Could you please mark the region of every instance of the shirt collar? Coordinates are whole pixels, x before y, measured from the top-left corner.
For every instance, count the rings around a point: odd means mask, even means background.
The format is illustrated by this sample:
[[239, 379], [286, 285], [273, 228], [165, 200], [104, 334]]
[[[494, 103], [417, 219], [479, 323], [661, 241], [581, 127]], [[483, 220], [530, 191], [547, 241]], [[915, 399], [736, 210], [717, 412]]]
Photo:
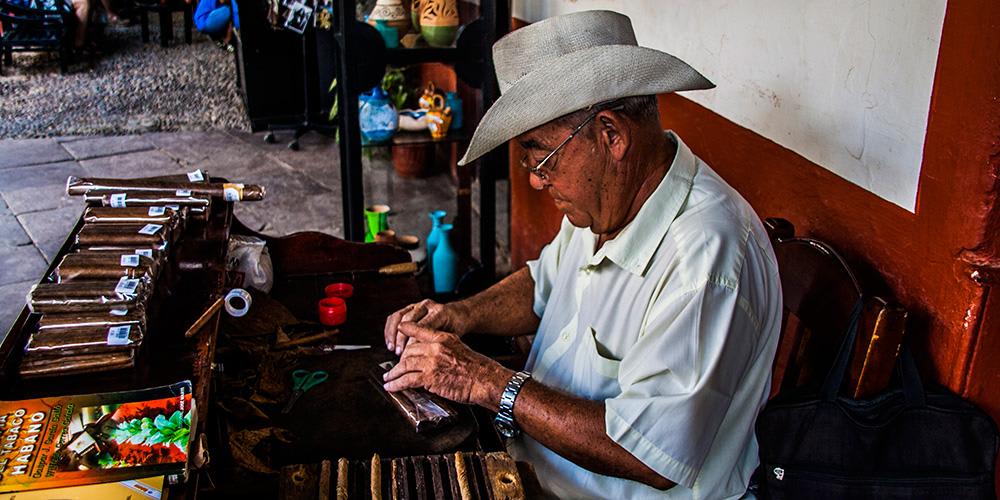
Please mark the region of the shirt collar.
[[[669, 228], [678, 215], [687, 198], [693, 184], [693, 179], [696, 172], [696, 157], [674, 132], [669, 130], [665, 133], [678, 146], [671, 166], [659, 185], [644, 203], [635, 217], [615, 238], [605, 243], [602, 247], [589, 261], [589, 266], [597, 266], [606, 257], [620, 267], [638, 276], [643, 276], [652, 257]], [[591, 233], [595, 242], [598, 236]]]

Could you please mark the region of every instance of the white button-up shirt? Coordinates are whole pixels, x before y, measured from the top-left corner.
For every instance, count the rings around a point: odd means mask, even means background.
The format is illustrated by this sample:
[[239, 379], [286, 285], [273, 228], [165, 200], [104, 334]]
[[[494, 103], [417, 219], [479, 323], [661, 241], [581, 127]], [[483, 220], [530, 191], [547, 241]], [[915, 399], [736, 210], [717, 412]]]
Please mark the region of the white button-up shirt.
[[591, 400], [604, 401], [606, 434], [657, 473], [678, 484], [665, 493], [638, 482], [593, 473], [570, 462], [524, 434], [511, 443], [512, 455], [533, 464], [544, 489], [559, 497], [621, 499], [652, 498], [737, 498], [743, 495], [759, 459], [753, 424], [768, 395], [772, 362], [778, 339], [781, 316], [781, 293], [775, 257], [764, 228], [749, 204], [671, 132], [666, 133], [679, 147], [669, 171], [631, 223], [594, 253], [598, 237], [586, 228], [574, 228], [565, 218], [557, 235], [528, 266], [535, 283], [534, 310], [541, 320], [526, 367], [539, 383]]

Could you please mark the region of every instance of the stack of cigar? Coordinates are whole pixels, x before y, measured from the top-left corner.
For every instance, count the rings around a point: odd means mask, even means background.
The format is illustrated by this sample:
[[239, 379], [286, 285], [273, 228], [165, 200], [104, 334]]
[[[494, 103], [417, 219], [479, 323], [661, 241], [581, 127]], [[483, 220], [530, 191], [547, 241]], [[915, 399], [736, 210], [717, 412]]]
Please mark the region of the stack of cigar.
[[457, 452], [453, 454], [403, 457], [391, 459], [380, 458], [376, 453], [371, 460], [363, 460], [340, 458], [337, 462], [325, 461], [317, 465], [294, 465], [283, 468], [279, 488], [279, 499], [306, 498], [349, 500], [382, 500], [414, 498], [468, 500], [479, 498], [492, 499], [523, 500], [526, 496], [524, 484], [516, 464], [507, 452]]
[[213, 196], [233, 201], [263, 199], [263, 188], [251, 185], [212, 183], [199, 171], [180, 179], [85, 179], [70, 177], [67, 183], [67, 194], [87, 197], [88, 204], [80, 230], [71, 238], [74, 244], [71, 252], [62, 256], [54, 271], [28, 293], [28, 309], [42, 315], [26, 346], [20, 369], [21, 376], [30, 377], [106, 371], [134, 367], [137, 351], [148, 331], [147, 314], [159, 278], [171, 261], [170, 254], [190, 218], [196, 217], [196, 209], [207, 213]]

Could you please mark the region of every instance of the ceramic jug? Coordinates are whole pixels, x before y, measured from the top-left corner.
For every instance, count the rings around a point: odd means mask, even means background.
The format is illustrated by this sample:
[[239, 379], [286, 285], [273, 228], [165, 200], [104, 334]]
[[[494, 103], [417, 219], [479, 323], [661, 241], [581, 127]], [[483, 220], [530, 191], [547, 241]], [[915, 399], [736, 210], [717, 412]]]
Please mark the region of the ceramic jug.
[[458, 96], [456, 92], [446, 92], [444, 105], [451, 109], [451, 114], [452, 118], [451, 123], [451, 129], [461, 129], [463, 125], [462, 114], [462, 99]]
[[369, 96], [361, 97], [359, 112], [359, 125], [364, 142], [371, 144], [378, 144], [386, 142], [392, 138], [398, 127], [398, 115], [384, 90], [377, 86], [372, 89]]
[[443, 108], [444, 104], [444, 100], [437, 91], [433, 82], [429, 82], [423, 90], [422, 96], [418, 99], [418, 104], [421, 109], [428, 111], [437, 108]]
[[450, 108], [445, 107], [444, 109], [435, 109], [428, 112], [426, 118], [428, 129], [433, 140], [441, 140], [446, 137], [450, 126], [452, 122], [452, 116]]
[[457, 0], [422, 0], [421, 6], [420, 27], [421, 34], [426, 42], [433, 47], [447, 47], [453, 44], [458, 29], [459, 21], [457, 6]]
[[406, 10], [401, 0], [378, 0], [372, 11], [368, 16], [368, 23], [374, 27], [377, 27], [377, 21], [384, 21], [390, 27], [396, 28], [397, 32], [397, 46], [398, 44], [398, 37], [407, 32], [410, 26], [410, 19]]
[[435, 293], [453, 293], [457, 285], [458, 277], [458, 258], [450, 242], [450, 233], [453, 227], [453, 224], [442, 224], [439, 228], [439, 240], [432, 257], [433, 265], [432, 270]]
[[440, 238], [440, 227], [443, 223], [443, 221], [447, 214], [447, 212], [443, 210], [436, 210], [428, 213], [432, 223], [432, 228], [426, 239], [427, 261], [428, 266], [432, 266], [432, 257]]

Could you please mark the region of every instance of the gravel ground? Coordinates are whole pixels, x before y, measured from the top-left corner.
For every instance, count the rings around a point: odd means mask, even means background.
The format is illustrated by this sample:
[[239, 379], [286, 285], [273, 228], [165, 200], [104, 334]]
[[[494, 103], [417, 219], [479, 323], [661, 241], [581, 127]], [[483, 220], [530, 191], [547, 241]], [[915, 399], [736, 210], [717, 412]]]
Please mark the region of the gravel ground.
[[160, 48], [157, 15], [151, 15], [151, 42], [142, 44], [139, 26], [107, 26], [104, 54], [76, 62], [65, 75], [60, 74], [55, 55], [27, 53], [14, 55], [14, 68], [6, 67], [0, 81], [0, 138], [17, 138], [86, 135], [126, 134], [156, 131], [225, 129], [250, 130], [237, 89], [234, 56], [196, 31], [192, 45], [183, 44], [182, 17], [177, 12], [174, 19], [175, 39], [168, 48]]

